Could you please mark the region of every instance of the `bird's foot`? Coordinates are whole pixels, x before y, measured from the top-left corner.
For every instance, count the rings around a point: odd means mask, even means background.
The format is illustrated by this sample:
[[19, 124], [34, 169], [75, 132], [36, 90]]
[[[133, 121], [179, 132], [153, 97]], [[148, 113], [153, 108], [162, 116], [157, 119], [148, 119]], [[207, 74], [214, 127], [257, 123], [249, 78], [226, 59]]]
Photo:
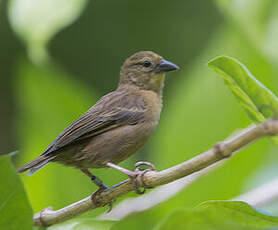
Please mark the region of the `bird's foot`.
[[[97, 206], [100, 206], [101, 204], [101, 203], [97, 201], [98, 196], [104, 191], [107, 190], [111, 189], [103, 183], [102, 180], [93, 174], [87, 169], [81, 169], [82, 172], [86, 174], [86, 175], [90, 177], [91, 181], [96, 185], [97, 185], [99, 189], [91, 195], [91, 199], [93, 203]], [[105, 204], [102, 206], [109, 205], [109, 209], [108, 211], [109, 213], [112, 209], [112, 201], [110, 202]]]
[[142, 171], [142, 169], [140, 169], [140, 166], [145, 166], [150, 167], [144, 170], [153, 171], [155, 171], [156, 170], [154, 165], [152, 163], [144, 161], [140, 161], [136, 163], [135, 166], [135, 171], [138, 170]]
[[[100, 194], [106, 190], [107, 190], [111, 189], [104, 184], [101, 185], [103, 186], [99, 186], [98, 190], [91, 195], [91, 199], [93, 203], [97, 206], [99, 206], [102, 204], [97, 200], [99, 199], [97, 199]], [[109, 206], [109, 208], [107, 212], [110, 212], [112, 210], [112, 206], [113, 202], [112, 201], [107, 203], [101, 206], [103, 206], [103, 207], [107, 205]]]
[[[143, 190], [140, 190], [138, 187], [136, 178], [139, 177], [143, 178], [144, 174], [149, 171], [155, 171], [155, 167], [152, 163], [144, 161], [140, 161], [135, 164], [135, 173], [134, 171], [135, 176], [134, 177], [130, 177], [132, 183], [135, 191], [138, 194], [143, 194], [145, 191], [147, 187], [142, 180], [143, 186]], [[146, 166], [149, 168], [142, 169], [141, 166]]]
[[[141, 191], [137, 183], [137, 177], [141, 177], [142, 178], [146, 172], [155, 170], [155, 166], [148, 162], [140, 162], [142, 161], [135, 163], [135, 171], [131, 171], [127, 169], [121, 167], [112, 163], [107, 163], [107, 166], [115, 169], [125, 174], [129, 177], [134, 188], [134, 191], [138, 194], [143, 194], [145, 191], [146, 187], [144, 184], [143, 180], [142, 179], [143, 186], [143, 190]], [[150, 168], [144, 169], [139, 168], [142, 166], [147, 166]]]

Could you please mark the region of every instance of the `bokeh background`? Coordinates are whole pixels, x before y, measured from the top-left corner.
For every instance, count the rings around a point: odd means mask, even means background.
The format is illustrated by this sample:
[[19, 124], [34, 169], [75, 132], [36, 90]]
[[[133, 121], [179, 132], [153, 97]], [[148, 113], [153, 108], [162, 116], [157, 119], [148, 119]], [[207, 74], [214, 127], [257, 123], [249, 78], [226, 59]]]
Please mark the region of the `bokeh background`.
[[[164, 93], [164, 105], [159, 126], [144, 148], [120, 165], [132, 169], [135, 162], [139, 160], [150, 160], [160, 170], [189, 159], [208, 149], [234, 132], [251, 124], [250, 120], [219, 77], [206, 66], [207, 62], [216, 56], [224, 54], [235, 57], [244, 63], [259, 80], [278, 95], [278, 2], [274, 0], [217, 0], [213, 1], [195, 0], [163, 0], [159, 1], [97, 0], [59, 0], [11, 0], [0, 2], [0, 124], [0, 153], [4, 154], [19, 150], [13, 160], [18, 167], [39, 155], [63, 129], [95, 103], [99, 97], [113, 90], [117, 85], [120, 66], [127, 57], [140, 50], [151, 50], [156, 52], [180, 66], [180, 72], [170, 73], [167, 78]], [[163, 216], [171, 209], [179, 207], [192, 207], [203, 201], [211, 199], [231, 199], [276, 177], [278, 158], [277, 149], [270, 140], [264, 139], [244, 149], [221, 167], [198, 180], [175, 196], [152, 209], [155, 216]], [[57, 209], [90, 195], [96, 188], [86, 177], [77, 170], [54, 164], [46, 167], [31, 177], [22, 176], [29, 199], [35, 212], [50, 205]], [[94, 171], [108, 185], [112, 185], [126, 178], [112, 169], [99, 169]], [[278, 214], [278, 203], [274, 202], [264, 209]], [[97, 215], [106, 209], [100, 209], [86, 214], [92, 216]], [[146, 216], [144, 225], [151, 221]]]

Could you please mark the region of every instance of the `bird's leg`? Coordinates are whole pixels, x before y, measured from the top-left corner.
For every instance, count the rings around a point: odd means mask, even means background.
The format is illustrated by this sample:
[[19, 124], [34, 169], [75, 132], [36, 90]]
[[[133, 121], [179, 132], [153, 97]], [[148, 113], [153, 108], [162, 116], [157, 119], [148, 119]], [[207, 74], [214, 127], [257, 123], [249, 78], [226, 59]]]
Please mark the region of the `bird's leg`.
[[136, 178], [138, 174], [135, 173], [137, 172], [133, 172], [127, 169], [123, 168], [119, 166], [109, 162], [109, 163], [106, 164], [107, 166], [115, 169], [125, 174], [129, 177], [134, 188], [134, 191], [138, 194], [143, 194], [144, 192], [145, 191], [140, 191], [136, 182]]
[[[93, 202], [95, 202], [96, 205], [98, 205], [96, 200], [95, 197], [99, 194], [105, 190], [110, 189], [110, 188], [103, 183], [101, 179], [100, 179], [89, 171], [88, 169], [82, 169], [80, 170], [84, 173], [88, 176], [89, 176], [92, 182], [99, 187], [97, 191], [92, 194], [91, 198]], [[108, 203], [109, 207], [108, 213], [109, 212], [112, 210], [112, 202], [111, 202]]]
[[106, 190], [104, 189], [109, 189], [109, 187], [104, 184], [101, 179], [100, 179], [89, 171], [88, 169], [81, 169], [82, 172], [86, 174], [86, 175], [90, 177], [91, 181], [97, 186], [100, 188], [98, 189]]
[[107, 166], [115, 169], [125, 174], [130, 177], [135, 177], [137, 176], [135, 172], [129, 170], [119, 166], [115, 164], [109, 162], [109, 163], [106, 164]]
[[[107, 166], [115, 169], [125, 174], [130, 178], [131, 182], [133, 185], [134, 189], [137, 194], [142, 194], [145, 192], [145, 186], [143, 191], [141, 191], [139, 189], [136, 181], [136, 177], [139, 175], [143, 175], [146, 171], [152, 170], [155, 170], [155, 168], [151, 163], [147, 162], [138, 162], [135, 164], [136, 170], [135, 168], [135, 172], [131, 171], [114, 164], [109, 162], [109, 163], [106, 164]], [[148, 168], [150, 169], [141, 170], [139, 166], [146, 165], [151, 168]]]

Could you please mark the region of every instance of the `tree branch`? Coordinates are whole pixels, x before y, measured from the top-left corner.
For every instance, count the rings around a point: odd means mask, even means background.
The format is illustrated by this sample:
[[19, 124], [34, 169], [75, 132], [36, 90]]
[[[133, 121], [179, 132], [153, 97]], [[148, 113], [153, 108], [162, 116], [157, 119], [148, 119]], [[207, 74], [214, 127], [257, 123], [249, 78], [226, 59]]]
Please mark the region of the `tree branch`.
[[226, 159], [214, 164], [203, 169], [198, 172], [192, 174], [180, 179], [156, 188], [149, 192], [143, 195], [132, 198], [125, 199], [115, 206], [110, 212], [104, 213], [97, 217], [95, 219], [104, 220], [118, 220], [122, 219], [131, 214], [149, 209], [160, 203], [165, 201], [169, 199], [186, 187], [191, 185], [194, 182], [200, 178], [224, 163]]
[[[147, 187], [145, 188], [150, 188], [169, 183], [186, 176], [199, 171], [209, 166], [230, 156], [243, 147], [263, 137], [278, 134], [278, 120], [274, 119], [270, 119], [265, 122], [249, 128], [225, 141], [218, 143], [211, 149], [189, 160], [177, 165], [159, 172], [153, 171], [147, 171], [140, 174], [137, 178], [137, 185]], [[37, 226], [48, 226], [59, 223], [79, 215], [89, 210], [103, 206], [124, 195], [133, 190], [133, 186], [130, 180], [126, 180], [110, 189], [102, 192], [95, 196], [93, 201], [90, 196], [82, 200], [56, 211], [54, 211], [50, 208], [45, 209], [34, 215], [34, 224]]]

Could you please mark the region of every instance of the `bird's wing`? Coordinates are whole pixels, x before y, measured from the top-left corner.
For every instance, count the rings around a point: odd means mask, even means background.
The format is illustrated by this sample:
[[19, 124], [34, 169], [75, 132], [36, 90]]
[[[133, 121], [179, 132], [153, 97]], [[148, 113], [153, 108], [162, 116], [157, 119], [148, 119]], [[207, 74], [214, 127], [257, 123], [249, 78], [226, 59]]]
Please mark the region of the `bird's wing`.
[[137, 94], [128, 93], [121, 91], [115, 91], [102, 97], [99, 101], [77, 120], [67, 127], [54, 141], [45, 151], [42, 155], [47, 155], [67, 145], [80, 140], [90, 137], [98, 135], [102, 133], [120, 126], [127, 125], [134, 125], [138, 123], [143, 122], [145, 118], [146, 104], [145, 100]]

